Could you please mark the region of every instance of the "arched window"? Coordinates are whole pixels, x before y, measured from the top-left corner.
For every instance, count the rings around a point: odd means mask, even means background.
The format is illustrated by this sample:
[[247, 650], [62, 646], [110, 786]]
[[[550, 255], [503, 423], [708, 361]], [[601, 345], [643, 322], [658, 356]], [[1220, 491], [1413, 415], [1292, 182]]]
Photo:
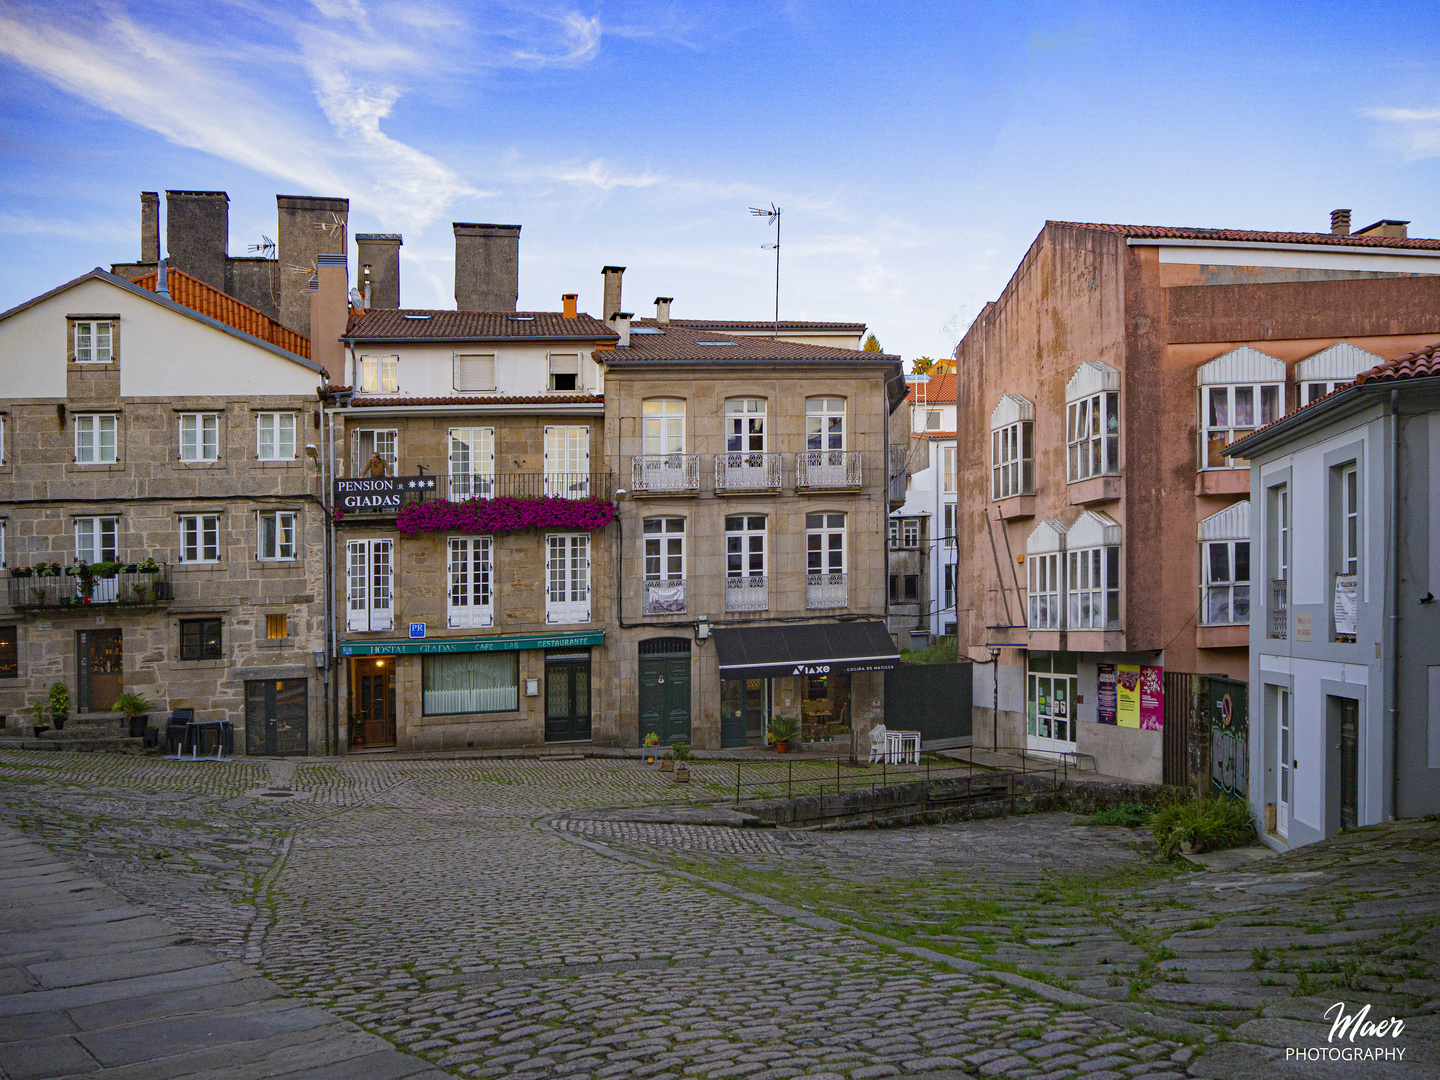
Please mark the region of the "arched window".
[[1019, 394], [1006, 394], [992, 412], [992, 500], [999, 500], [1018, 495], [1034, 494], [1034, 404]]
[[1242, 346], [1201, 366], [1196, 374], [1199, 387], [1201, 442], [1199, 452], [1199, 469], [1249, 468], [1246, 462], [1224, 456], [1223, 450], [1233, 441], [1284, 416], [1283, 392], [1286, 372], [1284, 362], [1247, 346]]

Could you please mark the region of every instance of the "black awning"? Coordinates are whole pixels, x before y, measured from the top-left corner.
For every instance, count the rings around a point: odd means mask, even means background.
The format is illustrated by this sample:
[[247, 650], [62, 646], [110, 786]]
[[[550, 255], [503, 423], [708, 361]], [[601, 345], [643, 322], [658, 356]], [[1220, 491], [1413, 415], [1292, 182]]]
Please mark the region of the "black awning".
[[899, 654], [884, 623], [876, 620], [865, 621], [737, 627], [716, 627], [713, 632], [719, 660], [719, 672], [722, 679], [758, 678], [892, 669], [899, 665]]

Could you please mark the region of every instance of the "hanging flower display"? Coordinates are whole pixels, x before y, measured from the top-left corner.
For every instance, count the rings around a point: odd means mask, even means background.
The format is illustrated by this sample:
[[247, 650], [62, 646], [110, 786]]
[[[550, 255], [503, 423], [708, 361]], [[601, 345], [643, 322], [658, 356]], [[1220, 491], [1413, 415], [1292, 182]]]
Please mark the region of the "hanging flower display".
[[486, 534], [501, 533], [536, 528], [595, 530], [603, 528], [615, 518], [616, 510], [611, 502], [599, 499], [573, 499], [551, 496], [539, 498], [502, 497], [454, 502], [441, 500], [411, 503], [402, 507], [397, 516], [397, 528], [403, 535], [435, 532]]

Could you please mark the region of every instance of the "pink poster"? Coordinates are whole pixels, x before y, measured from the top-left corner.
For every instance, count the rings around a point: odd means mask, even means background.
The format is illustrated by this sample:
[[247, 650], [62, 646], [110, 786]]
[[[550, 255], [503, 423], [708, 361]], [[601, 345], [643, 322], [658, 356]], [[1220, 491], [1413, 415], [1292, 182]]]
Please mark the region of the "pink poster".
[[1139, 685], [1139, 727], [1144, 730], [1163, 731], [1164, 698], [1163, 683], [1163, 666], [1141, 666]]

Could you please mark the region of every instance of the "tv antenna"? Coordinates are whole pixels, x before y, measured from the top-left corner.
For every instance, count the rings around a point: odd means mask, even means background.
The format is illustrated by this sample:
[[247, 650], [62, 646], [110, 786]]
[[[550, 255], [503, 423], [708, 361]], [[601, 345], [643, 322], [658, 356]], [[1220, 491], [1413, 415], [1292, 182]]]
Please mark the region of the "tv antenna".
[[261, 239], [261, 243], [249, 245], [248, 251], [266, 258], [273, 257], [277, 250], [276, 242], [272, 239], [262, 234]]
[[750, 207], [750, 214], [767, 219], [767, 223], [775, 224], [776, 230], [776, 240], [774, 244], [763, 244], [761, 249], [768, 250], [774, 249], [776, 257], [775, 316], [774, 337], [778, 340], [779, 332], [779, 320], [778, 316], [780, 279], [780, 217], [783, 211], [772, 202], [769, 209]]
[[339, 236], [342, 252], [344, 248], [344, 236], [345, 224], [336, 213], [330, 212], [331, 221], [316, 221], [313, 228], [328, 236]]

